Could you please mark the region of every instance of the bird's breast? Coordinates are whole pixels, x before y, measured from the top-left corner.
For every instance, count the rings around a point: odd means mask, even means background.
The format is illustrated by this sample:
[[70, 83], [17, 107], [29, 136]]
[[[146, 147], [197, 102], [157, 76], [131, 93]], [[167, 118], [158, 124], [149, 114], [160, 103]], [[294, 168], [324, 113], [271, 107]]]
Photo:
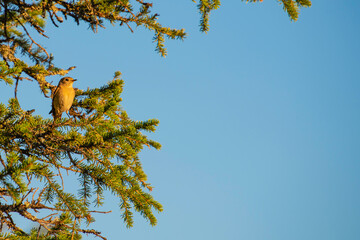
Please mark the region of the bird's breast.
[[61, 87], [57, 90], [57, 91], [54, 96], [53, 102], [55, 107], [59, 109], [58, 110], [62, 112], [67, 111], [71, 108], [75, 95], [75, 91], [73, 88]]

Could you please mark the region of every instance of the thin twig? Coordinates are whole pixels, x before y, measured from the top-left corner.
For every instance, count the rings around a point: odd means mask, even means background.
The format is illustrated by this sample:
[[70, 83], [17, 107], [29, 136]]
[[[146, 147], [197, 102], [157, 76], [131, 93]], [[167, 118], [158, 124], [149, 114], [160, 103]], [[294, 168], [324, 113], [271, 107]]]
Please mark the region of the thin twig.
[[128, 27], [133, 34], [134, 32], [130, 26], [126, 21], [125, 23]]
[[40, 235], [41, 225], [39, 223], [39, 226], [37, 234], [37, 239], [38, 239]]
[[32, 187], [27, 193], [27, 194], [22, 197], [22, 201], [24, 201], [27, 197], [34, 189]]
[[62, 183], [63, 191], [64, 189], [64, 181], [59, 167], [57, 167], [59, 173]]
[[96, 213], [107, 214], [113, 212], [111, 210], [109, 211], [104, 212], [106, 211], [97, 211], [93, 210], [95, 211], [88, 211], [91, 213]]
[[75, 218], [73, 226], [72, 234], [71, 239], [72, 240], [74, 239], [75, 230], [77, 218]]
[[24, 25], [17, 19], [16, 19], [17, 21], [22, 27], [26, 33], [29, 38], [30, 38], [33, 43], [37, 45], [40, 49], [42, 49], [45, 54], [47, 55], [47, 59], [50, 59], [50, 57], [46, 50], [31, 37], [31, 36]]
[[53, 213], [43, 218], [40, 219], [43, 220], [50, 217], [54, 215], [57, 215], [59, 213]]
[[34, 197], [36, 193], [39, 189], [40, 188], [36, 188], [33, 194], [32, 198], [32, 202], [34, 202]]
[[7, 28], [7, 14], [8, 10], [7, 7], [7, 3], [5, 1], [4, 12], [4, 34], [7, 40], [9, 37], [8, 38]]

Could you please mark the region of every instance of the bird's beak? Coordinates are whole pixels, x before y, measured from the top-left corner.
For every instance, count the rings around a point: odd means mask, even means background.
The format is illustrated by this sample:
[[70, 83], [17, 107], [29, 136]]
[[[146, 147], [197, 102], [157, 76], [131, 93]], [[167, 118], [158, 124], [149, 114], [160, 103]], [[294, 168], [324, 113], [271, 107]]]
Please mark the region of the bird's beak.
[[78, 80], [76, 79], [71, 80], [74, 82]]

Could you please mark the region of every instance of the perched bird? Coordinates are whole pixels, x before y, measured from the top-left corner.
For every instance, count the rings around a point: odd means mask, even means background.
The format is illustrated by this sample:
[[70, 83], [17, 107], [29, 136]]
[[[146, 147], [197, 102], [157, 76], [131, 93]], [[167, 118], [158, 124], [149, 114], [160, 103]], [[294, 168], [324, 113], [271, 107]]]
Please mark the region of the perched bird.
[[61, 118], [63, 112], [69, 113], [68, 112], [71, 107], [72, 106], [75, 95], [75, 91], [73, 87], [73, 83], [77, 80], [70, 77], [65, 77], [60, 80], [58, 85], [54, 92], [52, 100], [52, 110], [48, 113], [52, 113], [54, 120]]

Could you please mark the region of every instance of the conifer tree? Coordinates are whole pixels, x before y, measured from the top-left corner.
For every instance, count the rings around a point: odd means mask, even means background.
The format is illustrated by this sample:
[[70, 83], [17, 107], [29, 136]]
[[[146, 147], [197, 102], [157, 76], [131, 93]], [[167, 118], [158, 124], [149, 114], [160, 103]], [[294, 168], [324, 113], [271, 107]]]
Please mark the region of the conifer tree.
[[[56, 87], [47, 80], [51, 76], [65, 76], [75, 67], [59, 68], [53, 62], [54, 56], [35, 40], [34, 34], [46, 37], [45, 26], [47, 22], [59, 27], [64, 20], [72, 19], [78, 24], [83, 21], [95, 32], [100, 28], [104, 28], [106, 22], [127, 27], [132, 33], [134, 26], [142, 26], [154, 33], [155, 50], [162, 56], [167, 55], [163, 39], [184, 39], [186, 35], [184, 29], [176, 29], [165, 27], [158, 22], [159, 14], [151, 12], [152, 3], [141, 0], [0, 0], [0, 80], [6, 84], [14, 86], [14, 98], [9, 99], [8, 104], [0, 102], [0, 239], [81, 239], [83, 234], [90, 234], [106, 240], [103, 233], [87, 227], [95, 220], [96, 209], [104, 203], [104, 192], [108, 191], [119, 201], [124, 223], [130, 228], [133, 224], [133, 211], [138, 212], [153, 225], [157, 224], [154, 211], [162, 212], [162, 207], [149, 193], [152, 189], [143, 170], [138, 155], [144, 146], [160, 149], [161, 145], [147, 137], [143, 132], [154, 132], [159, 120], [133, 121], [120, 106], [123, 83], [120, 72], [116, 72], [113, 79], [99, 88], [84, 90], [77, 89], [70, 116], [55, 120], [47, 116], [34, 115], [34, 109], [22, 109], [17, 97], [17, 87], [23, 81], [30, 81], [38, 85], [44, 97], [51, 98]], [[220, 6], [220, 0], [195, 0], [200, 14], [200, 30], [204, 32], [209, 30], [209, 13]], [[310, 0], [279, 0], [292, 20], [297, 20], [300, 7], [307, 7], [311, 5]], [[64, 178], [71, 174], [78, 179], [80, 187], [77, 192], [69, 192], [64, 183]], [[37, 223], [37, 227], [26, 233], [14, 218], [14, 214], [18, 214], [29, 222]], [[249, 0], [245, 2], [260, 2], [263, 0]]]

